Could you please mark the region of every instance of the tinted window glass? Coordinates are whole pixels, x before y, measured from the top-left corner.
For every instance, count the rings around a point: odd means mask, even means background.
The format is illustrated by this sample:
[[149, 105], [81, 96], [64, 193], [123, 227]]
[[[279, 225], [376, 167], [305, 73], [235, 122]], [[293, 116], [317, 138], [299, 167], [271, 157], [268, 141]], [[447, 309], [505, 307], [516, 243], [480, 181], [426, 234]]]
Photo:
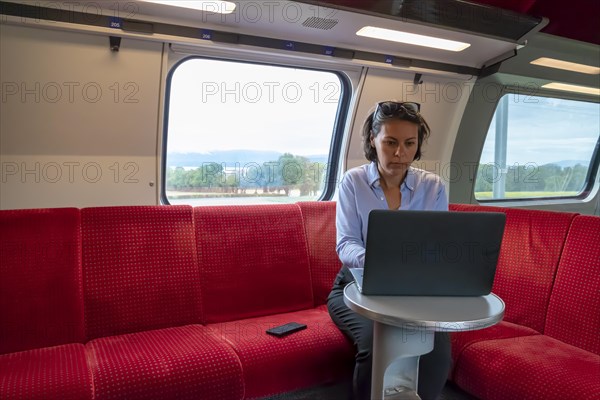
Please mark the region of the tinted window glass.
[[500, 101], [489, 129], [482, 154], [476, 179], [475, 196], [477, 200], [486, 200], [561, 197], [573, 197], [579, 195], [587, 185], [588, 173], [600, 133], [600, 105], [596, 103], [512, 94], [507, 94]]
[[236, 62], [194, 58], [183, 62], [172, 72], [169, 99], [165, 175], [165, 196], [171, 204], [238, 204], [288, 202], [319, 199], [324, 189], [325, 176], [339, 104], [342, 97], [342, 84], [339, 76], [332, 72]]

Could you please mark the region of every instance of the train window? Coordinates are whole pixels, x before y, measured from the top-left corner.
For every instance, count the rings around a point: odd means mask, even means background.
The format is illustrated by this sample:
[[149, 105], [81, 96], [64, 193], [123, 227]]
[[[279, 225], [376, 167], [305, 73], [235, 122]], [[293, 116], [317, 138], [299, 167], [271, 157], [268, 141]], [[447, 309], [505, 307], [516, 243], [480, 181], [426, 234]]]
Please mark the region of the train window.
[[172, 71], [169, 85], [166, 130], [166, 154], [163, 172], [165, 195], [167, 203], [196, 205], [280, 203], [319, 199], [325, 189], [327, 166], [336, 127], [338, 109], [343, 95], [342, 77], [334, 72], [200, 58], [191, 58], [182, 62]]
[[600, 105], [595, 103], [517, 94], [506, 94], [500, 100], [491, 123], [486, 139], [480, 161], [475, 186], [475, 199], [483, 201], [489, 200], [575, 197], [581, 194], [587, 187], [591, 178], [590, 169], [593, 163], [594, 149], [599, 140], [600, 128]]

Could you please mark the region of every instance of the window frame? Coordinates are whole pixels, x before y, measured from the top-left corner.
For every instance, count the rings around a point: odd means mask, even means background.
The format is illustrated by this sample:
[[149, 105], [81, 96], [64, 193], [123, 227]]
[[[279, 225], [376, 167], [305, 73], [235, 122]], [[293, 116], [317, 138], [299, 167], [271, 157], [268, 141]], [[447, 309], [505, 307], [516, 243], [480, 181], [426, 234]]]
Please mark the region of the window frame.
[[[284, 62], [278, 63], [260, 62], [253, 60], [249, 60], [221, 57], [197, 55], [193, 54], [176, 61], [169, 69], [166, 78], [162, 130], [163, 128], [160, 168], [160, 180], [161, 186], [159, 197], [161, 204], [171, 205], [166, 193], [167, 150], [169, 133], [169, 122], [172, 82], [173, 76], [178, 67], [184, 63], [193, 59], [197, 59], [280, 67], [284, 68], [326, 72], [335, 74], [340, 81], [340, 96], [329, 149], [328, 161], [322, 194], [312, 201], [328, 201], [333, 199], [336, 191], [336, 185], [345, 130], [352, 97], [352, 85], [349, 77], [342, 71], [319, 67], [298, 65]], [[202, 207], [202, 205], [196, 205], [192, 207]], [[243, 202], [234, 205], [244, 205]]]

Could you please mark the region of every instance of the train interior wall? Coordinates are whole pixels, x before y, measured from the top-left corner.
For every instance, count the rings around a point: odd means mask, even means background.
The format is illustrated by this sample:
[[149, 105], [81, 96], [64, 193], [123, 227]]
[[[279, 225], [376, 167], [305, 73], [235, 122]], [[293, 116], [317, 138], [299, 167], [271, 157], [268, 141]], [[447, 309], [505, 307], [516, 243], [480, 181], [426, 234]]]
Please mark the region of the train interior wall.
[[[478, 101], [483, 84], [491, 82], [504, 89], [513, 82], [532, 81], [529, 63], [518, 59], [530, 57], [531, 52], [543, 53], [559, 42], [555, 52], [571, 48], [582, 54], [597, 54], [598, 46], [580, 44], [569, 47], [569, 40], [553, 41], [543, 34], [528, 50], [504, 63], [496, 74], [483, 78], [469, 75], [439, 71], [420, 71], [422, 83], [415, 85], [416, 72], [382, 64], [339, 60], [323, 62], [299, 53], [293, 55], [249, 48], [192, 46], [186, 51], [174, 52], [168, 41], [136, 35], [124, 35], [119, 52], [110, 52], [106, 33], [89, 32], [44, 24], [0, 24], [0, 68], [2, 76], [2, 107], [0, 113], [0, 150], [2, 161], [0, 203], [1, 209], [54, 207], [160, 204], [166, 81], [169, 70], [180, 60], [191, 55], [214, 57], [224, 56], [244, 61], [260, 60], [285, 65], [298, 65], [342, 71], [349, 79], [352, 89], [348, 117], [345, 121], [338, 177], [347, 169], [364, 163], [361, 146], [362, 121], [378, 100], [389, 99], [416, 101], [423, 104], [423, 114], [433, 130], [423, 156], [416, 166], [438, 173], [448, 184], [451, 202], [473, 203], [473, 166], [477, 163], [501, 90], [492, 100]], [[590, 196], [582, 200], [514, 202], [510, 206], [574, 211], [589, 214], [598, 213], [600, 179], [597, 174]], [[582, 83], [595, 84], [593, 77]]]

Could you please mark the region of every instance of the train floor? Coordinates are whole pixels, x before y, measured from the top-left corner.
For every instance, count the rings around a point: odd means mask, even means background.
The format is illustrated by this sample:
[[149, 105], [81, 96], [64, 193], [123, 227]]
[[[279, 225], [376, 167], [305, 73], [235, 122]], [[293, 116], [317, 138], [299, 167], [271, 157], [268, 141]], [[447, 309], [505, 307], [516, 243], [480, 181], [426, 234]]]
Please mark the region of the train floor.
[[[314, 388], [283, 394], [262, 399], [263, 400], [349, 400], [350, 383], [343, 383], [343, 384]], [[458, 388], [449, 382], [446, 385], [441, 395], [438, 400], [476, 400], [476, 398]]]

